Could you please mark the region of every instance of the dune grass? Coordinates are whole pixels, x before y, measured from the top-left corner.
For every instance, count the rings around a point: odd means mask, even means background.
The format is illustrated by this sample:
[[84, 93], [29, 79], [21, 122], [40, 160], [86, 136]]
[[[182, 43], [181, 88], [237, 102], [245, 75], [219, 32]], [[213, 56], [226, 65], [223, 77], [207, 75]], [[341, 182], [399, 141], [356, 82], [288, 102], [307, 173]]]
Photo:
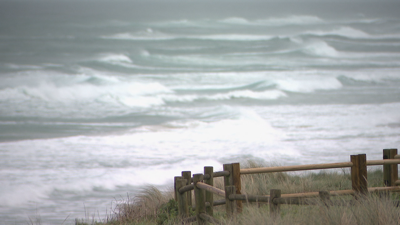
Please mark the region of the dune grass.
[[[331, 197], [343, 201], [343, 205], [327, 207], [320, 202], [312, 206], [282, 205], [280, 215], [274, 220], [270, 217], [268, 204], [262, 203], [245, 203], [242, 213], [234, 219], [225, 217], [225, 206], [214, 206], [214, 216], [223, 224], [297, 224], [344, 224], [400, 224], [400, 210], [396, 206], [394, 200], [400, 200], [396, 193], [383, 196], [371, 194], [367, 197], [361, 199], [354, 204], [350, 204], [348, 200], [353, 196]], [[351, 189], [350, 169], [327, 171], [322, 171], [318, 173], [305, 172], [285, 173], [271, 173], [248, 175], [242, 175], [242, 193], [257, 195], [264, 195], [269, 194], [270, 189], [281, 189], [282, 193], [294, 193]], [[76, 225], [92, 224], [123, 225], [144, 224], [182, 224], [178, 217], [177, 205], [173, 198], [173, 190], [161, 191], [154, 187], [150, 186], [142, 189], [138, 195], [117, 205], [112, 213], [102, 222], [83, 223], [77, 221]], [[381, 170], [368, 171], [368, 183], [369, 187], [383, 186], [383, 175]], [[249, 161], [241, 168], [264, 167], [265, 165]], [[216, 178], [213, 186], [223, 189], [223, 178]], [[215, 195], [214, 200], [221, 198]]]

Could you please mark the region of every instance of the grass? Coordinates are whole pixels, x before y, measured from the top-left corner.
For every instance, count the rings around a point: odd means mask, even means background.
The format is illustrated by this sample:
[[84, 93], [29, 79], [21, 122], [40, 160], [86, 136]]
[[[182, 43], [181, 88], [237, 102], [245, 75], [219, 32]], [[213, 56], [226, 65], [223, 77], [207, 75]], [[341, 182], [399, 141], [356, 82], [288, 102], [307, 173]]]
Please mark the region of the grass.
[[[343, 225], [352, 224], [400, 224], [400, 211], [395, 205], [393, 200], [398, 200], [398, 196], [393, 194], [382, 196], [371, 194], [367, 197], [359, 199], [355, 204], [350, 204], [348, 200], [353, 196], [332, 197], [330, 198], [343, 201], [343, 205], [327, 207], [322, 203], [318, 201], [316, 205], [310, 206], [281, 205], [280, 215], [274, 219], [270, 217], [268, 204], [254, 203], [248, 203], [244, 204], [243, 212], [233, 220], [225, 216], [225, 206], [218, 206], [214, 208], [214, 216], [223, 224], [272, 224], [276, 225], [285, 224], [321, 224], [330, 225], [339, 224]], [[151, 185], [141, 190], [140, 194], [131, 199], [129, 198], [122, 203], [117, 205], [114, 210], [104, 221], [87, 223], [76, 221], [76, 225], [101, 225], [166, 224], [182, 224], [178, 217], [177, 205], [173, 198], [173, 190], [161, 191]], [[310, 173], [271, 173], [248, 175], [242, 175], [242, 194], [263, 195], [269, 194], [270, 189], [281, 189], [282, 193], [294, 193], [351, 189], [351, 182], [350, 171], [346, 169], [328, 172]], [[383, 186], [383, 175], [381, 170], [368, 171], [368, 187], [376, 187]], [[250, 161], [242, 168], [266, 167], [264, 165]], [[216, 178], [213, 185], [223, 190], [223, 178]], [[213, 200], [220, 199], [216, 195]]]

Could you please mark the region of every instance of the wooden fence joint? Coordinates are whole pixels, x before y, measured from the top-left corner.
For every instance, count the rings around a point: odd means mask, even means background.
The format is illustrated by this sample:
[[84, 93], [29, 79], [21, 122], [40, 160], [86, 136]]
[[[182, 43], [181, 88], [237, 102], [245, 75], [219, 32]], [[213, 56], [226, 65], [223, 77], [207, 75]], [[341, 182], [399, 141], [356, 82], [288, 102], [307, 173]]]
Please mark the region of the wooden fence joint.
[[278, 216], [280, 212], [280, 203], [276, 203], [274, 202], [275, 198], [277, 200], [281, 198], [281, 190], [279, 189], [271, 189], [270, 192], [269, 206], [270, 210], [270, 216], [275, 220]]

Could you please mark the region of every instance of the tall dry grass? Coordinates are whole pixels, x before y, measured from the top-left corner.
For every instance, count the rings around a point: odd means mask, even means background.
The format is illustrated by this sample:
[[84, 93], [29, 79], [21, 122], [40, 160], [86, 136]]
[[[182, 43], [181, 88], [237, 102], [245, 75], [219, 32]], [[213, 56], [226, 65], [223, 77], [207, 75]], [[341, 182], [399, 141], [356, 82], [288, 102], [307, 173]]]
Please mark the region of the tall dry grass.
[[[355, 204], [348, 203], [352, 196], [338, 197], [332, 197], [343, 202], [343, 206], [334, 206], [328, 207], [317, 201], [317, 205], [309, 206], [282, 205], [280, 215], [274, 221], [269, 215], [268, 204], [245, 203], [243, 213], [237, 215], [235, 220], [225, 217], [225, 206], [218, 206], [214, 208], [215, 215], [223, 225], [250, 224], [302, 224], [320, 224], [329, 225], [340, 224], [344, 225], [351, 224], [400, 224], [400, 211], [392, 201], [399, 198], [396, 194], [382, 196], [371, 194], [366, 198], [362, 198]], [[281, 189], [282, 193], [293, 193], [351, 189], [350, 170], [335, 170], [330, 172], [308, 173], [271, 173], [248, 175], [242, 175], [242, 193], [257, 195], [267, 195], [271, 189]], [[177, 217], [176, 207], [173, 200], [173, 190], [161, 191], [154, 187], [150, 186], [145, 188], [135, 197], [117, 205], [115, 209], [105, 221], [97, 224], [121, 224], [125, 225], [138, 224], [182, 224]], [[368, 173], [369, 186], [383, 186], [383, 175], [381, 170], [375, 170]], [[265, 165], [250, 161], [241, 166], [244, 168], [265, 167]], [[223, 189], [223, 178], [216, 178], [213, 185]], [[213, 200], [220, 199], [216, 195]]]
[[334, 206], [328, 207], [321, 203], [313, 206], [301, 206], [281, 205], [281, 213], [279, 217], [274, 220], [269, 216], [267, 205], [263, 207], [251, 206], [244, 207], [243, 213], [238, 216], [237, 221], [233, 223], [224, 221], [222, 224], [255, 224], [253, 225], [263, 224], [286, 225], [286, 224], [317, 225], [352, 225], [356, 224], [363, 225], [383, 225], [400, 224], [400, 211], [390, 198], [382, 198], [377, 195], [371, 195], [366, 198], [359, 199], [355, 204], [351, 204], [347, 201], [343, 201], [344, 205], [342, 206]]

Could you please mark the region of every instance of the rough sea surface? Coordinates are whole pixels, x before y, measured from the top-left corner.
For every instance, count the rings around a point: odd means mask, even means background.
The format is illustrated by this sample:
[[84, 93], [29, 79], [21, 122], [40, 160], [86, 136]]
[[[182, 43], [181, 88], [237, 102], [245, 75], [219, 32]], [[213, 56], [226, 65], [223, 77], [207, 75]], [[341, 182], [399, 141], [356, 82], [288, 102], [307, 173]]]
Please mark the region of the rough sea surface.
[[223, 163], [257, 160], [270, 164], [289, 165], [348, 161], [351, 154], [367, 153], [367, 159], [380, 159], [384, 148], [400, 148], [400, 2], [338, 2], [200, 1], [0, 1], [0, 224], [26, 224], [38, 221], [42, 224], [73, 224], [75, 219], [102, 220], [113, 208], [116, 201], [132, 196], [147, 184], [171, 188], [173, 178], [183, 170], [201, 173], [203, 166], [214, 166], [216, 171], [222, 170]]

